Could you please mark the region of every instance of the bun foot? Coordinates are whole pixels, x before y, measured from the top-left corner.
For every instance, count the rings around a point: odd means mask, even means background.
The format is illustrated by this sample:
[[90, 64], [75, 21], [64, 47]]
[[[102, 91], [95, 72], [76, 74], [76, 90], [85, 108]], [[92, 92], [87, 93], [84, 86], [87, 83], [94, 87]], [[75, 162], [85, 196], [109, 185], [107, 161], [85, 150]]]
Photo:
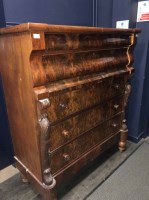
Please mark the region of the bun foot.
[[20, 173], [20, 175], [21, 179], [24, 184], [29, 184], [29, 180], [23, 175], [25, 174]]
[[126, 143], [124, 142], [119, 142], [119, 151], [122, 152], [126, 150]]

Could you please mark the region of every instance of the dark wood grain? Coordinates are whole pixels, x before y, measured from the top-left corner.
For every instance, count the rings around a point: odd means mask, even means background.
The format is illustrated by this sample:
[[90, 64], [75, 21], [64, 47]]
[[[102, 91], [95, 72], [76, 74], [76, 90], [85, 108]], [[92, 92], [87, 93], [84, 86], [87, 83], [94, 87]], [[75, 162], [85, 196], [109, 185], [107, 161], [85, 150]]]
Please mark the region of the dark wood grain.
[[129, 59], [127, 54], [127, 50], [125, 48], [123, 49], [113, 49], [109, 50], [93, 51], [81, 52], [73, 53], [75, 52], [51, 54], [49, 53], [44, 54], [44, 52], [34, 52], [31, 56], [31, 65], [33, 77], [34, 86], [40, 86], [45, 84], [49, 82], [66, 79], [74, 77], [82, 76], [90, 74], [101, 73], [105, 72], [108, 73], [113, 71], [124, 69], [128, 62], [129, 60], [129, 66], [131, 66], [133, 62], [132, 52], [129, 53]]
[[125, 35], [115, 35], [113, 34], [109, 36], [110, 35], [103, 34], [105, 35], [97, 34], [98, 33], [94, 34], [51, 34], [47, 34], [45, 35], [46, 47], [47, 50], [57, 51], [60, 50], [78, 50], [89, 50], [97, 48], [100, 49], [111, 49], [124, 47], [128, 47], [131, 43], [131, 42], [130, 38]]
[[57, 148], [62, 146], [63, 145], [76, 137], [92, 128], [97, 126], [97, 125], [102, 123], [116, 114], [122, 111], [123, 107], [123, 97], [121, 94], [121, 96], [114, 98], [113, 99], [106, 102], [103, 102], [97, 106], [94, 107], [74, 116], [55, 125], [51, 126], [50, 131], [50, 151], [52, 151]]
[[[111, 121], [107, 121], [98, 126], [94, 128], [90, 131], [73, 141], [56, 151], [55, 152], [51, 152], [49, 148], [49, 155], [51, 158], [51, 165], [52, 173], [54, 173], [71, 163], [74, 160], [79, 157], [83, 154], [91, 149], [96, 145], [109, 137], [113, 134], [118, 133], [122, 125], [122, 120], [121, 115], [119, 115], [109, 120]], [[108, 123], [108, 127], [107, 125]]]
[[60, 187], [61, 183], [65, 180], [66, 183], [71, 180], [72, 180], [72, 177], [74, 177], [77, 170], [78, 171], [85, 166], [90, 162], [91, 162], [98, 156], [106, 150], [110, 148], [110, 147], [118, 142], [119, 138], [119, 133], [115, 133], [117, 134], [111, 136], [111, 137], [99, 144], [82, 156], [81, 156], [65, 168], [57, 173], [56, 172], [55, 176], [54, 176], [57, 181], [57, 183], [56, 187]]
[[83, 86], [80, 85], [80, 88], [74, 89], [74, 90], [58, 92], [53, 94], [50, 93], [49, 98], [51, 102], [51, 106], [49, 106], [48, 111], [48, 117], [50, 122], [52, 122], [55, 120], [63, 118], [69, 115], [78, 111], [80, 111], [86, 108], [88, 108], [94, 105], [96, 105], [104, 101], [106, 101], [110, 98], [115, 96], [121, 94], [124, 89], [125, 82], [123, 77], [119, 77], [119, 78], [105, 80], [104, 82], [98, 81], [93, 84], [87, 84]]
[[118, 29], [87, 27], [77, 27], [30, 23], [0, 29], [0, 69], [2, 77], [7, 109], [13, 142], [17, 167], [23, 175], [42, 195], [45, 200], [53, 200], [57, 198], [56, 189], [69, 180], [86, 165], [104, 151], [117, 142], [120, 136], [119, 148], [125, 151], [127, 134], [128, 133], [124, 118], [124, 109], [126, 105], [126, 99], [128, 99], [127, 82], [134, 70], [132, 66], [133, 62], [133, 49], [136, 42], [136, 34], [141, 31], [138, 29]]

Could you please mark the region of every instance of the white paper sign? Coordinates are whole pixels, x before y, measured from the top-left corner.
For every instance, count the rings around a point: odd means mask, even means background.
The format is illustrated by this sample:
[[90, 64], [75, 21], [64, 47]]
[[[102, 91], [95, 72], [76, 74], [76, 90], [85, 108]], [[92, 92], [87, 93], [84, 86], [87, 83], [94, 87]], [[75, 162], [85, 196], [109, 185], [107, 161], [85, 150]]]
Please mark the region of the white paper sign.
[[149, 21], [149, 1], [140, 1], [142, 2], [138, 2], [138, 7], [137, 18], [137, 22]]
[[117, 21], [116, 24], [116, 28], [121, 28], [128, 29], [129, 27], [129, 20], [125, 20], [121, 21]]
[[33, 34], [33, 38], [36, 39], [40, 39], [40, 34]]

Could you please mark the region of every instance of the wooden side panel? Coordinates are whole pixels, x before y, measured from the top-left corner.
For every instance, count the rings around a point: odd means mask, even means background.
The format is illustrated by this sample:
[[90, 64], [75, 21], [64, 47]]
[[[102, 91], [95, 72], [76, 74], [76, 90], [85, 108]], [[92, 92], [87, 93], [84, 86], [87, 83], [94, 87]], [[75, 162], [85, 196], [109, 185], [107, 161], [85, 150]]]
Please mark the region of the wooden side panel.
[[4, 87], [5, 96], [11, 131], [14, 146], [15, 156], [41, 181], [40, 156], [38, 145], [36, 127], [35, 103], [33, 99], [32, 82], [30, 72], [30, 68], [29, 57], [31, 52], [32, 46], [30, 33], [22, 34], [6, 35], [0, 37], [0, 53], [1, 67], [2, 79]]

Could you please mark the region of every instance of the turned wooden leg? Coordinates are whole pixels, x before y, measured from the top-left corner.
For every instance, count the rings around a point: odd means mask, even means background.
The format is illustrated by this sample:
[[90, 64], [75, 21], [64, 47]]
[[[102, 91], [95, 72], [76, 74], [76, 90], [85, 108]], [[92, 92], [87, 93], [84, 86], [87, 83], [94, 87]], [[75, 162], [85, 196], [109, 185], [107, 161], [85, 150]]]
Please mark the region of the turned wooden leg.
[[123, 120], [123, 123], [120, 135], [119, 148], [120, 152], [121, 152], [125, 151], [126, 147], [126, 142], [128, 134], [128, 128], [127, 130], [126, 120]]
[[20, 175], [21, 179], [24, 184], [29, 184], [29, 180], [26, 178], [24, 174], [20, 173]]
[[[123, 122], [122, 127], [120, 131], [121, 131], [120, 135], [119, 148], [120, 152], [123, 152], [126, 148], [126, 142], [128, 134], [128, 131], [126, 123], [126, 119], [124, 119]], [[125, 94], [124, 103], [124, 107], [126, 107], [129, 95], [130, 95], [131, 90], [131, 86], [130, 84], [126, 84], [125, 87]]]

